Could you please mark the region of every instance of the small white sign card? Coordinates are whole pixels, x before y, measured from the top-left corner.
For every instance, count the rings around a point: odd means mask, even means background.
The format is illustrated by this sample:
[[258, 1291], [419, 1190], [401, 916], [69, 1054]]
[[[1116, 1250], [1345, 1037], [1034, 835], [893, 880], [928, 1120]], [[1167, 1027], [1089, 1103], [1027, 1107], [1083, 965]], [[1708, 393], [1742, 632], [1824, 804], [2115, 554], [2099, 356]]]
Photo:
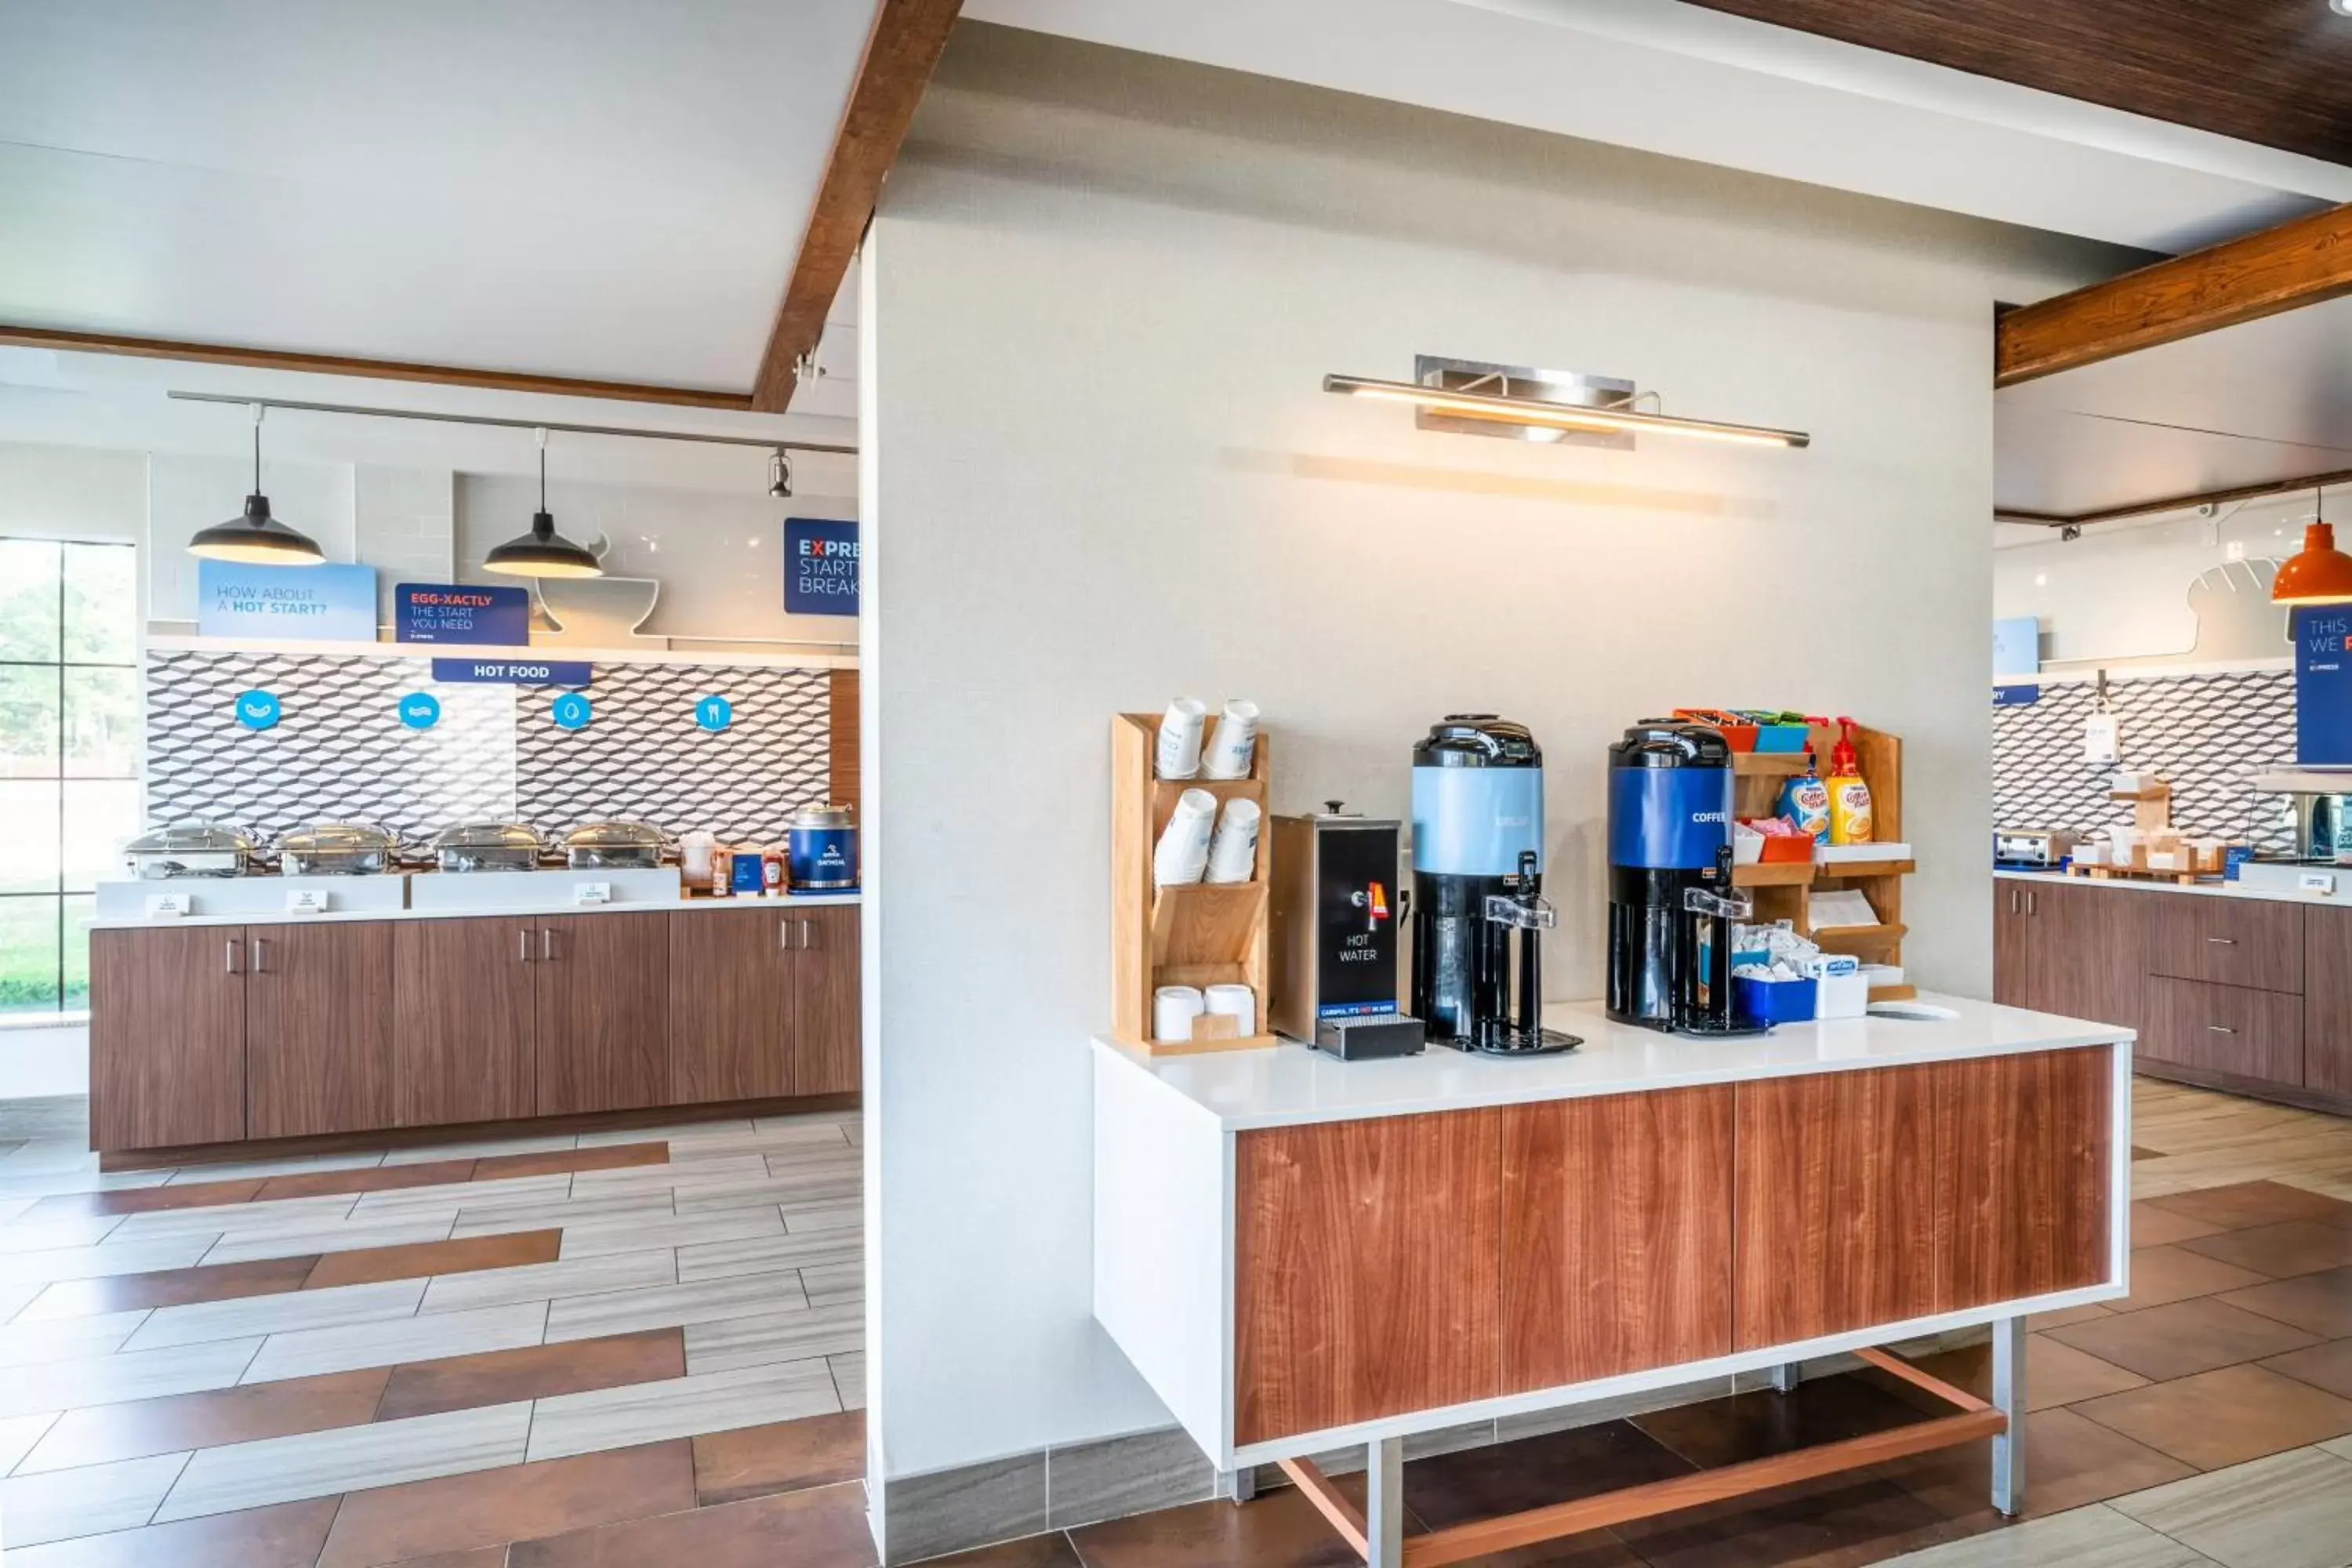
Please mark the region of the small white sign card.
[[331, 906], [331, 894], [328, 889], [316, 888], [294, 888], [287, 890], [286, 907], [289, 913], [313, 915], [326, 913]]
[[145, 911], [149, 919], [173, 919], [188, 915], [191, 911], [189, 894], [183, 893], [150, 894], [145, 900]]

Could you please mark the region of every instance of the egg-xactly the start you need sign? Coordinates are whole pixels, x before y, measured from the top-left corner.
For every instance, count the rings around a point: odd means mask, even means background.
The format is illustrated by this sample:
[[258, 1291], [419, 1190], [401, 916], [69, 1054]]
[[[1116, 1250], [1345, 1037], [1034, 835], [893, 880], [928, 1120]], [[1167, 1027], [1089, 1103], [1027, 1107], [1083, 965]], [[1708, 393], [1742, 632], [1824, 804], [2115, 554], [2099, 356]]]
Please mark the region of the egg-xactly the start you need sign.
[[200, 635], [264, 638], [296, 638], [373, 642], [377, 635], [377, 572], [371, 566], [327, 563], [303, 566], [285, 566], [206, 559], [198, 561], [198, 628]]
[[858, 524], [854, 521], [788, 519], [785, 524], [785, 557], [784, 611], [797, 615], [855, 616], [858, 614], [859, 559]]

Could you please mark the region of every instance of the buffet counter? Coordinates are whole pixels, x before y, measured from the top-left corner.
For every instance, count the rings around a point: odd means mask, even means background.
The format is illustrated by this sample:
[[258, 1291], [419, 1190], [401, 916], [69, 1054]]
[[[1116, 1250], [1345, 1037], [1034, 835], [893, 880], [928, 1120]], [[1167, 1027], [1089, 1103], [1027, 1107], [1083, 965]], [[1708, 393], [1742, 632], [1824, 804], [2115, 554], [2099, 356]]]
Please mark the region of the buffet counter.
[[[614, 1122], [687, 1106], [782, 1110], [796, 1100], [852, 1095], [860, 1089], [860, 976], [857, 894], [680, 899], [675, 872], [418, 873], [409, 898], [446, 882], [453, 906], [289, 911], [282, 895], [261, 910], [102, 918], [91, 922], [91, 1140], [106, 1169], [255, 1155], [257, 1142], [278, 1153], [365, 1134], [402, 1142], [471, 1137], [552, 1118]], [[666, 876], [667, 896], [574, 907], [573, 883]], [[144, 886], [202, 901], [205, 891], [278, 879], [178, 879]]]
[[[1437, 1047], [1415, 1058], [1345, 1064], [1298, 1046], [1158, 1058], [1103, 1039], [1094, 1042], [1095, 1316], [1221, 1471], [1278, 1461], [1370, 1563], [1442, 1563], [1686, 1504], [1633, 1490], [1402, 1540], [1394, 1476], [1411, 1435], [1856, 1352], [1915, 1384], [1927, 1377], [1874, 1348], [1952, 1329], [1995, 1325], [1996, 1398], [1988, 1404], [1926, 1379], [1956, 1414], [1864, 1443], [1777, 1456], [1755, 1474], [1704, 1473], [1718, 1498], [1836, 1470], [1974, 1438], [1995, 1439], [1995, 1503], [2013, 1512], [2021, 1498], [2024, 1315], [2115, 1299], [2127, 1291], [2130, 1029], [1935, 996], [1950, 1018], [1864, 1018], [1793, 1025], [1756, 1039], [1696, 1040], [1614, 1025], [1591, 1005], [1547, 1008], [1544, 1023], [1584, 1037], [1574, 1054], [1516, 1061], [1468, 1057]], [[1356, 1442], [1369, 1445], [1370, 1504], [1357, 1511], [1304, 1457]]]
[[2333, 884], [2326, 891], [2302, 888], [2284, 878], [2302, 869], [2294, 867], [2273, 867], [2255, 861], [2249, 869], [2258, 876], [2265, 872], [2284, 873], [2277, 879], [2204, 880], [2184, 883], [2156, 877], [2111, 876], [2096, 878], [2061, 871], [1995, 870], [1997, 882], [2024, 886], [2066, 886], [2272, 902], [2342, 906], [2352, 902], [2352, 868], [2312, 868]]
[[1999, 874], [1994, 886], [1994, 984], [1997, 999], [2022, 1006], [2112, 1019], [2139, 1031], [2137, 1068], [2148, 1075], [2338, 1114], [2352, 1114], [2352, 870], [2315, 869], [2341, 882], [2342, 897], [2243, 883], [2193, 884], [2055, 874]]

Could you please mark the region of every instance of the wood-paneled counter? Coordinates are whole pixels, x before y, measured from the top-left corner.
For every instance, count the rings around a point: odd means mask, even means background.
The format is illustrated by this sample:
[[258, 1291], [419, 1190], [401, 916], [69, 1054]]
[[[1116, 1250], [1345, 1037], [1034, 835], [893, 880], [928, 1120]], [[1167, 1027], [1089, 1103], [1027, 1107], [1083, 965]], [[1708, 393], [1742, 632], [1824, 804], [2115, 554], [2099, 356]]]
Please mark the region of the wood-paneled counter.
[[1751, 1040], [1692, 1040], [1618, 1026], [1582, 1009], [1550, 1009], [1545, 1021], [1586, 1037], [1576, 1054], [1516, 1062], [1436, 1049], [1403, 1060], [1342, 1063], [1299, 1047], [1154, 1060], [1100, 1039], [1095, 1043], [1095, 1315], [1218, 1468], [1226, 1470], [1363, 1442], [1381, 1442], [1463, 1422], [1582, 1403], [2124, 1295], [2127, 1256], [2129, 1030], [1937, 996], [1958, 1016], [1932, 1022], [1868, 1018], [1795, 1026]]
[[2110, 1018], [2138, 1030], [2137, 1069], [2149, 1075], [2352, 1116], [2352, 905], [2324, 896], [2213, 883], [2192, 886], [2132, 879], [2094, 879], [2053, 874], [2000, 874], [1995, 885], [1995, 997], [2012, 1005]]
[[446, 1128], [691, 1105], [853, 1093], [859, 1089], [859, 912], [853, 896], [621, 906], [562, 914], [402, 911], [97, 922], [91, 932], [91, 1120], [93, 1145], [112, 1166], [218, 1154], [252, 1142]]

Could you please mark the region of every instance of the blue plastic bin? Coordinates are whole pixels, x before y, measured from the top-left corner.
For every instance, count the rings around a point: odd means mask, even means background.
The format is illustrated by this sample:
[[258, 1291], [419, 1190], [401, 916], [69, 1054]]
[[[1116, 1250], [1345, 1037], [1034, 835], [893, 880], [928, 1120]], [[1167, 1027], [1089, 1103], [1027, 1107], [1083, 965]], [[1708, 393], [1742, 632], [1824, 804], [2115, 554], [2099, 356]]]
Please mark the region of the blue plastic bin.
[[1811, 978], [1774, 981], [1734, 976], [1734, 1006], [1738, 1014], [1756, 1023], [1775, 1024], [1810, 1021], [1815, 1017], [1817, 1004], [1817, 983]]

